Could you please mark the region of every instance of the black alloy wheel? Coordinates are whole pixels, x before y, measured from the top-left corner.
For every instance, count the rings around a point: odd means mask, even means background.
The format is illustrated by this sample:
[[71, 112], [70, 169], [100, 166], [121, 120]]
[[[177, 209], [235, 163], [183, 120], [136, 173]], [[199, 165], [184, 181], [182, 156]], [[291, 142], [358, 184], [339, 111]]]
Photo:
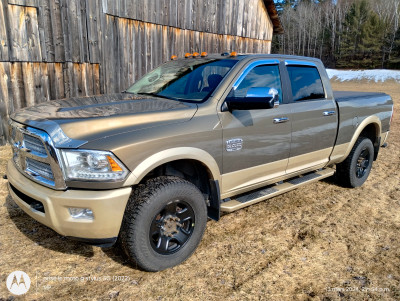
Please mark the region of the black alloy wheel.
[[370, 163], [370, 155], [369, 151], [367, 147], [364, 147], [361, 152], [359, 156], [357, 161], [356, 174], [357, 178], [359, 178], [359, 179], [364, 177], [369, 167]]
[[187, 203], [182, 201], [177, 200], [168, 204], [154, 217], [150, 227], [150, 239], [152, 248], [159, 254], [168, 255], [175, 253], [183, 247], [194, 231], [195, 219], [195, 215], [191, 206]]

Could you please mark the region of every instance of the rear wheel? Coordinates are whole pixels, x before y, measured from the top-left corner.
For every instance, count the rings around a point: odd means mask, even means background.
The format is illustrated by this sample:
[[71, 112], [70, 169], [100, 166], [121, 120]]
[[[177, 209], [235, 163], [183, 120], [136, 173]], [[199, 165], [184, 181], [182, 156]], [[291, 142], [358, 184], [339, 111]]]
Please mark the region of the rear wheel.
[[374, 148], [372, 142], [369, 138], [363, 137], [359, 137], [354, 146], [352, 150], [346, 160], [341, 163], [337, 165], [337, 171], [336, 176], [339, 183], [346, 187], [358, 187], [362, 185], [367, 179], [371, 170], [374, 156]]
[[148, 271], [159, 271], [179, 264], [188, 258], [195, 250], [202, 238], [207, 223], [207, 210], [205, 201], [202, 194], [197, 187], [185, 180], [175, 177], [159, 177], [147, 181], [145, 185], [141, 185], [136, 189], [128, 202], [120, 232], [120, 243], [127, 257], [134, 262], [141, 268]]

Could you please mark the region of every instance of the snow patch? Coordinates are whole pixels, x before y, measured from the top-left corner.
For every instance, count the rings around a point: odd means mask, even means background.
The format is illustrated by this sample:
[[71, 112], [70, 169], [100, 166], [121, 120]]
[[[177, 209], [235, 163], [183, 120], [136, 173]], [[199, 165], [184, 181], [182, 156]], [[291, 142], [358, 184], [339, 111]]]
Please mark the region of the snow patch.
[[327, 72], [330, 79], [334, 78], [342, 82], [344, 81], [359, 80], [366, 80], [378, 82], [384, 82], [388, 80], [394, 80], [400, 82], [400, 70], [387, 70], [383, 69], [363, 70], [347, 70], [327, 69]]

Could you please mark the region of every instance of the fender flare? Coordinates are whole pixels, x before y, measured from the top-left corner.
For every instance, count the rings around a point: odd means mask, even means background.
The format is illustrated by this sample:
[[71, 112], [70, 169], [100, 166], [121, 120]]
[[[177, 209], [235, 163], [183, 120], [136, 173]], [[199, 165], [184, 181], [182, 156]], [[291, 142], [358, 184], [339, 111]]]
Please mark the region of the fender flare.
[[149, 157], [141, 162], [138, 166], [136, 166], [128, 177], [123, 186], [132, 186], [140, 183], [141, 180], [151, 171], [157, 167], [163, 164], [174, 161], [184, 159], [194, 160], [198, 161], [207, 167], [211, 173], [213, 178], [212, 180], [215, 180], [220, 182], [221, 178], [220, 170], [217, 163], [213, 157], [207, 152], [201, 149], [196, 148], [192, 147], [178, 147], [164, 150], [154, 154]]
[[357, 140], [360, 136], [362, 132], [367, 126], [372, 125], [370, 124], [375, 125], [376, 133], [375, 133], [378, 140], [381, 136], [381, 130], [382, 128], [381, 121], [375, 114], [364, 119], [357, 128], [350, 142], [349, 143], [347, 148], [343, 156], [343, 159], [338, 162], [338, 163], [342, 162], [347, 158], [354, 146]]

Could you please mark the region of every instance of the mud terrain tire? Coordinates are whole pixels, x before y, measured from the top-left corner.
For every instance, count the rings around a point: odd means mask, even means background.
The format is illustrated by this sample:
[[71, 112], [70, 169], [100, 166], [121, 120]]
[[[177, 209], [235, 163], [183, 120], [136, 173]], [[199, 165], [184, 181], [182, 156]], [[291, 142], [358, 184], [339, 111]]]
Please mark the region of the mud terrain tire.
[[182, 263], [194, 252], [201, 240], [206, 226], [207, 218], [207, 210], [204, 198], [199, 189], [191, 183], [178, 177], [163, 176], [148, 180], [145, 184], [135, 188], [127, 204], [119, 236], [119, 241], [122, 248], [127, 257], [143, 270], [150, 271], [160, 271]]
[[361, 186], [367, 179], [371, 170], [374, 156], [374, 148], [372, 142], [369, 138], [363, 137], [359, 137], [354, 146], [352, 150], [346, 160], [339, 164], [337, 166], [336, 178], [341, 185], [345, 187], [349, 187], [353, 188]]

